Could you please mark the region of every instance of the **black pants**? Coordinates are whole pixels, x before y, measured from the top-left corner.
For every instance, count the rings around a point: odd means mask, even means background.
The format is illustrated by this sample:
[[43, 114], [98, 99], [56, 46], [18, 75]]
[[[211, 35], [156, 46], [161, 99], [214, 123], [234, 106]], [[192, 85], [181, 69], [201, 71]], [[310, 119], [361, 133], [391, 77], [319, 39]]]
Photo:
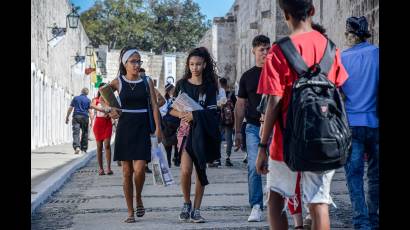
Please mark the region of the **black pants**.
[[167, 154], [167, 158], [168, 162], [170, 168], [171, 166], [171, 159], [172, 151], [172, 147], [174, 147], [174, 155], [175, 161], [180, 161], [177, 145], [172, 145], [168, 146], [164, 146], [165, 149]]
[[[73, 118], [72, 122], [73, 134], [73, 147], [75, 150], [78, 146], [82, 151], [87, 151], [88, 147], [88, 140], [89, 122], [89, 118], [85, 116], [79, 115], [74, 115]], [[80, 129], [81, 131], [81, 142], [80, 139]]]

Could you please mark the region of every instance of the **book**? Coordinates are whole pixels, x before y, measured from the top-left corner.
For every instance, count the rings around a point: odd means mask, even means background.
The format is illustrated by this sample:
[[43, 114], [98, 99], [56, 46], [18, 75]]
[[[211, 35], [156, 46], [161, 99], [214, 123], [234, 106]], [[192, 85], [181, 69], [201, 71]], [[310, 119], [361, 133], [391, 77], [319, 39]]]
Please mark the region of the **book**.
[[100, 89], [99, 91], [101, 95], [109, 106], [112, 107], [120, 109], [121, 107], [112, 89], [108, 83], [101, 88]]

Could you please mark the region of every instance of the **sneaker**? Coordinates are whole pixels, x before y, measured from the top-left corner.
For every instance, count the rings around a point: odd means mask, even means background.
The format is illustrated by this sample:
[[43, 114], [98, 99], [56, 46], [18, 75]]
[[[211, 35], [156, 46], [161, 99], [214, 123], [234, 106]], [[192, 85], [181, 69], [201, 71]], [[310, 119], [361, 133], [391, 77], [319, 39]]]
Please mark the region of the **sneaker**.
[[225, 167], [226, 166], [232, 167], [233, 165], [231, 162], [229, 158], [227, 158], [225, 163]]
[[80, 149], [78, 146], [76, 149], [75, 147], [75, 151], [74, 154], [79, 154], [81, 150]]
[[190, 219], [190, 215], [192, 204], [190, 203], [184, 203], [181, 213], [179, 215], [179, 220], [184, 221], [188, 221]]
[[248, 218], [248, 222], [260, 222], [262, 217], [262, 212], [260, 208], [260, 205], [254, 205], [251, 212], [250, 216]]
[[195, 209], [191, 212], [191, 216], [190, 218], [191, 222], [196, 223], [204, 223], [205, 221], [205, 220], [200, 214], [200, 209]]
[[216, 164], [219, 166], [221, 166], [221, 160], [219, 159], [220, 160], [216, 160], [215, 163]]
[[148, 165], [146, 165], [145, 170], [145, 172], [150, 174], [153, 172], [149, 169]]
[[247, 160], [248, 157], [246, 153], [244, 160], [243, 161], [244, 164], [247, 164], [248, 162], [248, 158]]
[[303, 225], [304, 229], [310, 230], [311, 229], [312, 221], [310, 215], [308, 214], [303, 221]]

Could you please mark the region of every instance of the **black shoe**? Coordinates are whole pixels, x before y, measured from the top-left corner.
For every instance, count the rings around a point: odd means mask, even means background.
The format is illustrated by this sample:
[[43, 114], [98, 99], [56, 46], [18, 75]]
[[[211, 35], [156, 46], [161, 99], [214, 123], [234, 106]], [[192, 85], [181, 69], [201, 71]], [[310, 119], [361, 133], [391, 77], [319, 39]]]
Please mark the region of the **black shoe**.
[[247, 164], [248, 162], [248, 156], [246, 155], [243, 161], [244, 164]]
[[148, 168], [150, 167], [146, 166], [145, 168], [145, 172], [150, 174], [151, 173], [153, 172]]
[[231, 159], [227, 158], [225, 164], [225, 166], [232, 167], [233, 165], [230, 160]]
[[192, 204], [190, 203], [184, 203], [183, 206], [181, 213], [179, 215], [179, 220], [184, 221], [188, 221], [190, 218], [190, 214], [192, 206]]
[[215, 163], [219, 166], [221, 166], [221, 160], [216, 160]]

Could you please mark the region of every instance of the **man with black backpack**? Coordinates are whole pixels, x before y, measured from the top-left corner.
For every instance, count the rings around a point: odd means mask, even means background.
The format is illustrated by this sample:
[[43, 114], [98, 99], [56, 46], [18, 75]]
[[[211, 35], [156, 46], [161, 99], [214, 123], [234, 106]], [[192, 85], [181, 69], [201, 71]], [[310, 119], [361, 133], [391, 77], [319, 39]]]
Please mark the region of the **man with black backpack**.
[[[312, 17], [315, 12], [312, 0], [279, 0], [279, 4], [284, 13], [287, 24], [291, 31], [290, 37], [283, 38], [274, 44], [269, 52], [259, 80], [258, 93], [270, 95], [268, 100], [256, 165], [258, 173], [267, 174], [268, 200], [268, 212], [271, 229], [288, 229], [288, 225], [286, 215], [283, 211], [286, 200], [295, 198], [295, 190], [298, 172], [301, 172], [301, 186], [303, 193], [303, 202], [308, 205], [312, 221], [312, 229], [330, 229], [328, 205], [333, 203], [330, 193], [330, 184], [336, 169], [344, 165], [350, 149], [351, 137], [342, 100], [337, 88], [341, 86], [348, 76], [341, 62], [339, 50], [335, 48], [334, 44], [319, 32], [312, 29]], [[269, 154], [269, 166], [267, 152], [267, 142], [272, 131], [274, 132]], [[295, 229], [303, 229], [302, 225]]]

